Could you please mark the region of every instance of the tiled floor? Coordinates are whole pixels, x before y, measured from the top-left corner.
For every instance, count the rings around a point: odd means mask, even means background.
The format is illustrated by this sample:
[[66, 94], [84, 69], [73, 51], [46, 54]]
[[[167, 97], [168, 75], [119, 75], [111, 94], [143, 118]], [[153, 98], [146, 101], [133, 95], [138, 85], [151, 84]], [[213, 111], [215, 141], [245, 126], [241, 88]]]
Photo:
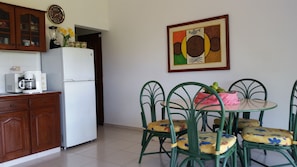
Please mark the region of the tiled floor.
[[[144, 156], [141, 164], [138, 164], [139, 153], [141, 148], [140, 143], [142, 132], [139, 130], [125, 128], [121, 128], [112, 126], [105, 125], [98, 128], [98, 140], [91, 142], [65, 150], [55, 154], [24, 163], [14, 166], [15, 167], [169, 167], [169, 158], [165, 155], [152, 155]], [[283, 157], [277, 154], [272, 152], [268, 152], [268, 156], [264, 156], [262, 151], [255, 150], [252, 154], [253, 157], [262, 162], [265, 162], [269, 164], [277, 163], [285, 161]], [[157, 149], [158, 144], [154, 141], [149, 145], [149, 149]], [[212, 162], [208, 162], [206, 166], [212, 167], [213, 166]], [[252, 167], [253, 166], [257, 167], [258, 165], [253, 163]]]

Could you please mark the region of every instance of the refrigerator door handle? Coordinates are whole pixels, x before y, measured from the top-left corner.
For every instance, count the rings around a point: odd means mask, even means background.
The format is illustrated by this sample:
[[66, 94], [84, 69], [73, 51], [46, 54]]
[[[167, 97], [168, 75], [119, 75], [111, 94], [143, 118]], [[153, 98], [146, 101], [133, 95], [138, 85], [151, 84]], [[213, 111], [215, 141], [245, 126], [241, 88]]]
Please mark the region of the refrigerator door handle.
[[64, 80], [64, 82], [82, 82], [95, 81], [90, 79], [84, 80], [80, 80], [68, 79], [69, 80]]
[[65, 79], [64, 82], [74, 82], [76, 80], [72, 79]]

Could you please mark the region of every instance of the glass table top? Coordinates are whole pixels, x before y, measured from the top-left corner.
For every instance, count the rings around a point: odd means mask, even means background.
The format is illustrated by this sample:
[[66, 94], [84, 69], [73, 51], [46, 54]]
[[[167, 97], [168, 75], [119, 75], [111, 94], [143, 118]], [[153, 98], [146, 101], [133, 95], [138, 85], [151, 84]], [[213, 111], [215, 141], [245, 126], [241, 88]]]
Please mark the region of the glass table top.
[[[225, 105], [225, 111], [228, 112], [253, 112], [253, 111], [257, 112], [260, 110], [269, 110], [277, 107], [277, 105], [275, 102], [262, 100], [256, 99], [241, 99], [239, 104], [229, 105]], [[178, 100], [171, 100], [170, 107], [171, 108], [179, 109], [183, 109], [187, 108], [185, 106], [186, 103], [182, 101]], [[217, 106], [212, 106], [214, 107], [210, 107], [206, 110], [217, 110], [220, 108]], [[203, 104], [195, 106], [197, 109], [204, 106]], [[161, 102], [161, 105], [166, 106], [166, 102]]]

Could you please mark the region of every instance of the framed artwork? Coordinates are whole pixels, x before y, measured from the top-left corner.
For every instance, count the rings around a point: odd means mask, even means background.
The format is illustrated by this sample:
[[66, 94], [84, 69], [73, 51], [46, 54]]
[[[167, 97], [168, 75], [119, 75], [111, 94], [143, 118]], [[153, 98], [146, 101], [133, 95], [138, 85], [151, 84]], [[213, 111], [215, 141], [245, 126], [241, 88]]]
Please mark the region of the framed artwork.
[[168, 52], [168, 72], [200, 71], [207, 70], [230, 70], [229, 51], [229, 36], [228, 15], [219, 16], [210, 18], [194, 21], [167, 26]]

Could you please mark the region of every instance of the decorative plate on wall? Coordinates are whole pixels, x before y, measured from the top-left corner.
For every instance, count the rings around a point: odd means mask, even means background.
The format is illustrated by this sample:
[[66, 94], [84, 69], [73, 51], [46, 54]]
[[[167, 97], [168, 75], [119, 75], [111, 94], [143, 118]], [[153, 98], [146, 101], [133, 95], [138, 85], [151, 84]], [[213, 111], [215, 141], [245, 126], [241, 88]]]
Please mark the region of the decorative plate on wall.
[[50, 21], [56, 24], [59, 24], [63, 22], [65, 18], [65, 14], [63, 9], [58, 5], [54, 5], [56, 4], [52, 5], [48, 8], [47, 14]]

